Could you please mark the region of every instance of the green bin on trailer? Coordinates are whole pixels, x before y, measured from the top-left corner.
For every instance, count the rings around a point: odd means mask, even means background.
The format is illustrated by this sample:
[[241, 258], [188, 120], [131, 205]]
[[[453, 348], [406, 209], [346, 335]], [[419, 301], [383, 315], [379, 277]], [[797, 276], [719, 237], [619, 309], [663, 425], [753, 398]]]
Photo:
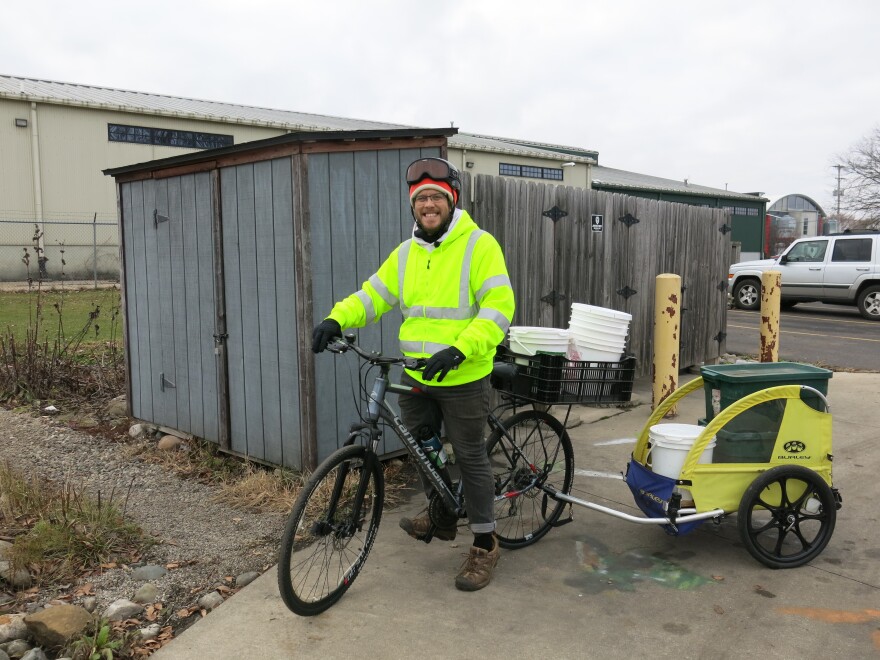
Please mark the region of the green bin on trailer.
[[[828, 381], [833, 375], [830, 370], [794, 362], [775, 362], [771, 363], [745, 363], [703, 366], [700, 371], [704, 381], [706, 413], [706, 422], [710, 421], [722, 410], [748, 395], [772, 387], [782, 385], [807, 385], [827, 396]], [[724, 463], [732, 462], [753, 463], [767, 462], [770, 458], [784, 411], [784, 399], [762, 403], [742, 413], [726, 424], [717, 434], [713, 462]], [[805, 392], [803, 399], [806, 404], [818, 410], [824, 410], [824, 404], [817, 395]]]

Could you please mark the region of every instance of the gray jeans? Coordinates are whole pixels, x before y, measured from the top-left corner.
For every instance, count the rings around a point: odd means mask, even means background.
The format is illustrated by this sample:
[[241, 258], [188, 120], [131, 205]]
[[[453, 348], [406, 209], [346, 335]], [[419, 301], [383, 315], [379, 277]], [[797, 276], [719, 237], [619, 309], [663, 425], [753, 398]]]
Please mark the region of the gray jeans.
[[[416, 437], [420, 427], [427, 424], [438, 431], [443, 421], [448, 439], [453, 448], [457, 466], [460, 472], [467, 513], [471, 531], [475, 534], [493, 532], [495, 528], [494, 507], [494, 481], [483, 437], [488, 411], [489, 390], [490, 386], [488, 376], [474, 382], [455, 386], [429, 386], [419, 383], [404, 372], [401, 379], [402, 384], [409, 387], [417, 386], [431, 397], [402, 395], [398, 397], [402, 420]], [[430, 494], [431, 487], [423, 477], [426, 494]]]

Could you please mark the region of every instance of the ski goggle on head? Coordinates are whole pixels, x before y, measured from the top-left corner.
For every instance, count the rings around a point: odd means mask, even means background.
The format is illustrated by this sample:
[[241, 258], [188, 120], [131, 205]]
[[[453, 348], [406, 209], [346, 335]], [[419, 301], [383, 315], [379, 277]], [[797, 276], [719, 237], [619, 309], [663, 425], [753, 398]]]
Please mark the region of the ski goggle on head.
[[460, 176], [458, 171], [445, 160], [438, 158], [424, 158], [416, 161], [410, 164], [406, 171], [406, 183], [411, 186], [426, 178], [428, 178], [438, 181], [445, 181], [454, 186], [453, 182], [460, 184]]

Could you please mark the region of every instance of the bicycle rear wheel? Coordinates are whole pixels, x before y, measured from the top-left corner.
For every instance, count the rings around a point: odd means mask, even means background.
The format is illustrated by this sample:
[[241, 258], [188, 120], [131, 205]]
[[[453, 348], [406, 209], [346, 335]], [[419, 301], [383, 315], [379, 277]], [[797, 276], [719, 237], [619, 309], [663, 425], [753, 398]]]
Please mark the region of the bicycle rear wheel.
[[487, 443], [487, 449], [495, 481], [495, 501], [496, 534], [503, 548], [520, 548], [535, 542], [546, 534], [562, 513], [565, 503], [551, 498], [542, 487], [549, 486], [562, 493], [569, 493], [572, 485], [574, 468], [573, 450], [567, 433], [562, 423], [550, 414], [532, 410], [518, 413], [502, 422], [503, 428], [494, 430]]
[[[358, 575], [370, 551], [380, 523], [384, 496], [384, 478], [379, 460], [363, 446], [347, 446], [337, 451], [321, 464], [308, 480], [298, 497], [286, 525], [279, 553], [278, 579], [279, 589], [285, 605], [297, 615], [310, 616], [323, 612], [338, 601]], [[359, 499], [359, 512], [354, 514]]]

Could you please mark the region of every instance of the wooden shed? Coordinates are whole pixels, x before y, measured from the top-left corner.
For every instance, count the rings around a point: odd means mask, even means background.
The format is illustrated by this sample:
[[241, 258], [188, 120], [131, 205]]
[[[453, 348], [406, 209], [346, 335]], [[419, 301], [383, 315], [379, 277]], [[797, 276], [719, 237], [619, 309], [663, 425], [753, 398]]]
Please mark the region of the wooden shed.
[[[334, 301], [357, 290], [393, 248], [410, 234], [412, 222], [403, 173], [410, 162], [423, 156], [446, 156], [446, 140], [456, 128], [375, 131], [303, 132], [104, 171], [117, 181], [129, 405], [131, 416], [207, 439], [229, 452], [292, 468], [312, 467], [337, 448], [355, 414], [358, 373], [355, 361], [310, 353], [312, 325], [328, 313]], [[360, 331], [360, 344], [376, 350], [396, 352], [400, 315], [389, 314], [378, 324]], [[382, 450], [387, 454], [399, 448], [393, 436]]]

